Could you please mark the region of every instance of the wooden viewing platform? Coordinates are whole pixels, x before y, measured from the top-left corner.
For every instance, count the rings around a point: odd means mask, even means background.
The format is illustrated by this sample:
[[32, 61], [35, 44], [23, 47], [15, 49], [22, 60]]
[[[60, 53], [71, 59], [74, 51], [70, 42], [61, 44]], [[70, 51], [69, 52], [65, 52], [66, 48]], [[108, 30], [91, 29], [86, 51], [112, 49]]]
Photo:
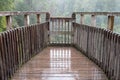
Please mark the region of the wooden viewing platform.
[[[7, 31], [0, 33], [0, 80], [55, 80], [120, 80], [120, 34], [114, 33], [113, 31], [114, 25], [114, 21], [115, 17], [119, 17], [120, 16], [120, 12], [74, 12], [71, 17], [51, 17], [49, 13], [47, 12], [21, 12], [17, 11], [19, 12], [0, 12], [0, 16], [5, 16], [6, 18], [6, 26]], [[13, 28], [12, 23], [12, 17], [19, 15], [24, 15], [24, 26], [22, 27]], [[107, 28], [105, 29], [97, 27], [96, 26], [96, 16], [100, 15], [98, 16], [107, 16], [108, 20]], [[29, 16], [32, 14], [36, 15], [36, 24], [30, 25], [30, 20]], [[85, 17], [87, 15], [91, 16], [91, 21], [89, 26], [84, 23]], [[40, 16], [45, 15], [44, 19]], [[77, 21], [79, 17], [80, 22], [75, 22]], [[45, 21], [40, 21], [43, 19]]]
[[108, 80], [106, 76], [102, 70], [94, 63], [86, 57], [81, 53], [74, 48], [70, 47], [47, 47], [40, 53], [27, 62], [23, 67], [19, 69], [12, 79], [13, 80]]

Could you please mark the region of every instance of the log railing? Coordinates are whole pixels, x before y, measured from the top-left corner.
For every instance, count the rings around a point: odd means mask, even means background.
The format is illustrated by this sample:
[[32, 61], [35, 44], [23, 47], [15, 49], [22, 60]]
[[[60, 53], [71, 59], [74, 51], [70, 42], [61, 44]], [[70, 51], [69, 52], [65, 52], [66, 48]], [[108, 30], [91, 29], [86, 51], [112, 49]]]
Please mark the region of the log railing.
[[29, 60], [35, 55], [41, 51], [42, 49], [46, 47], [48, 43], [47, 44], [48, 36], [47, 31], [49, 26], [49, 22], [45, 22], [45, 23], [34, 25], [33, 25], [26, 27], [17, 28], [13, 30], [12, 29], [7, 31], [0, 34], [0, 80], [9, 80], [10, 77], [12, 77], [16, 70], [25, 63]]
[[103, 29], [90, 26], [78, 24], [77, 23], [73, 23], [75, 33], [74, 31], [74, 42], [75, 46], [87, 56], [103, 69], [106, 74], [110, 80], [119, 80], [120, 78], [120, 35], [117, 34], [112, 32], [113, 31]]

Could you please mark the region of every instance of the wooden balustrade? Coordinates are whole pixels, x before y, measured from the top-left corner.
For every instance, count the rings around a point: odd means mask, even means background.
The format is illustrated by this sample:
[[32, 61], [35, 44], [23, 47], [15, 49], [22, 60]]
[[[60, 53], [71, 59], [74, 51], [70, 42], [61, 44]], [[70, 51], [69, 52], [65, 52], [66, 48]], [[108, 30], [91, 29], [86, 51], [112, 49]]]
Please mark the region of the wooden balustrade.
[[85, 25], [77, 24], [78, 23], [73, 23], [73, 25], [75, 29], [75, 33], [74, 33], [75, 35], [74, 40], [75, 40], [74, 42], [76, 47], [81, 51], [98, 65], [102, 68], [110, 80], [119, 80], [120, 78], [120, 66], [119, 68], [120, 64], [120, 53], [119, 55], [120, 51], [120, 35], [112, 32], [112, 31], [104, 29], [94, 27]]
[[49, 26], [49, 22], [46, 22], [46, 23], [34, 25], [29, 26], [25, 27], [17, 28], [13, 30], [9, 30], [0, 34], [0, 80], [9, 80], [9, 78], [11, 78], [18, 68], [29, 60], [35, 55], [48, 45], [47, 39], [48, 37], [47, 31]]
[[72, 18], [65, 18], [53, 17], [55, 18], [51, 17], [50, 20], [50, 31], [49, 29], [50, 35], [50, 43], [51, 45], [62, 44], [66, 44], [67, 46], [67, 44], [71, 45], [73, 42], [73, 30], [72, 23], [74, 19]]
[[75, 19], [79, 19], [75, 17], [77, 16], [75, 15], [80, 15], [80, 24], [84, 24], [85, 26], [84, 20], [85, 22], [85, 17], [84, 19], [85, 15], [90, 15], [91, 17], [91, 24], [90, 25], [94, 27], [96, 27], [96, 17], [100, 15], [103, 16], [107, 16], [108, 17], [107, 22], [108, 22], [106, 28], [107, 29], [113, 31], [114, 25], [114, 21], [115, 17], [119, 17], [120, 16], [120, 12], [74, 12], [73, 15], [75, 18]]
[[[30, 12], [10, 12], [12, 13], [6, 12], [0, 12], [0, 16], [6, 16], [7, 26], [8, 31], [6, 31], [0, 34], [0, 80], [9, 80], [18, 68], [29, 60], [35, 55], [48, 45], [60, 45], [58, 44], [67, 45], [73, 45], [80, 50], [87, 56], [102, 68], [108, 77], [112, 80], [119, 80], [120, 78], [120, 54], [119, 56], [120, 50], [120, 35], [112, 32], [114, 24], [114, 17], [116, 16], [120, 16], [120, 13], [98, 12], [76, 12], [72, 14], [72, 18], [58, 17], [50, 17], [50, 13]], [[25, 24], [26, 27], [17, 28], [15, 29], [11, 29], [12, 27], [12, 16], [17, 15], [22, 15], [20, 14], [24, 15], [25, 21], [24, 20]], [[109, 30], [103, 29], [96, 27], [96, 16], [99, 15], [103, 15], [108, 16], [108, 26], [107, 26]], [[37, 23], [39, 24], [29, 26], [29, 15], [31, 14], [36, 14], [37, 18]], [[84, 24], [84, 16], [87, 14], [91, 15], [91, 26], [86, 25], [82, 25]], [[81, 16], [81, 24], [75, 23], [76, 18], [76, 14], [80, 14]], [[46, 21], [45, 23], [41, 23], [40, 19], [41, 15], [42, 14], [46, 14]]]
[[21, 11], [14, 12], [6, 11], [2, 11], [1, 13], [0, 11], [0, 16], [6, 16], [6, 24], [7, 22], [6, 26], [6, 30], [8, 30], [13, 29], [12, 25], [13, 25], [12, 21], [12, 17], [15, 16], [20, 15], [24, 15], [24, 26], [29, 26], [30, 25], [30, 21], [29, 16], [32, 14], [36, 15], [36, 18], [37, 22], [35, 22], [39, 24], [40, 22], [40, 15], [42, 14], [46, 14], [46, 21], [49, 21], [50, 17], [50, 14], [47, 12], [26, 12], [28, 11], [24, 12], [26, 11], [20, 12]]

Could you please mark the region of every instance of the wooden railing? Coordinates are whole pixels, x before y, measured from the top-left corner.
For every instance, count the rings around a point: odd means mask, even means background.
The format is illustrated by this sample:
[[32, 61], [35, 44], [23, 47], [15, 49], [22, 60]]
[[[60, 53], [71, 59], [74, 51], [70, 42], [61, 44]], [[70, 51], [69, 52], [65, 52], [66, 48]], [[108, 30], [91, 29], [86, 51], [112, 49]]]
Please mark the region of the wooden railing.
[[17, 28], [13, 30], [12, 29], [7, 31], [0, 34], [0, 80], [9, 80], [9, 78], [13, 76], [13, 75], [16, 71], [21, 66], [29, 60], [35, 55], [38, 53], [49, 44], [47, 42], [48, 38], [48, 34], [46, 33], [48, 29], [49, 25], [49, 22], [45, 22], [45, 23], [34, 25], [29, 26], [25, 27]]
[[30, 17], [31, 15], [35, 15], [36, 17], [36, 23], [40, 24], [41, 22], [41, 18], [42, 20], [41, 15], [45, 15], [45, 21], [43, 22], [49, 21], [50, 15], [48, 12], [42, 12], [34, 11], [36, 12], [30, 11], [32, 12], [26, 11], [21, 11], [23, 12], [19, 11], [15, 12], [5, 11], [0, 11], [0, 16], [5, 16], [6, 18], [6, 30], [14, 29], [13, 28], [13, 17], [16, 16], [20, 15], [24, 16], [23, 22], [24, 20], [24, 26], [29, 26], [30, 24]]
[[[7, 27], [8, 31], [6, 31], [0, 34], [0, 80], [9, 80], [10, 77], [12, 77], [16, 70], [25, 63], [31, 58], [47, 46], [50, 45], [60, 45], [58, 44], [67, 45], [73, 45], [80, 50], [87, 56], [103, 69], [107, 76], [112, 80], [119, 80], [120, 78], [120, 51], [120, 35], [112, 32], [113, 28], [114, 20], [114, 16], [120, 16], [120, 13], [97, 12], [77, 12], [73, 13], [71, 18], [67, 18], [63, 17], [64, 18], [56, 17], [50, 17], [50, 13], [40, 12], [0, 12], [0, 16], [6, 16]], [[25, 27], [22, 27], [14, 29], [11, 28], [12, 21], [11, 20], [12, 16], [17, 15], [22, 15], [20, 14], [24, 15]], [[103, 15], [108, 16], [108, 30], [95, 27], [96, 22], [95, 17], [97, 15]], [[38, 24], [29, 26], [29, 15], [32, 14], [36, 14], [37, 16], [37, 23]], [[87, 14], [91, 15], [91, 26], [86, 25], [82, 25], [84, 24], [84, 15], [85, 15]], [[41, 24], [40, 23], [40, 14], [46, 14], [46, 22]], [[80, 20], [81, 20], [80, 24], [76, 23], [75, 24], [76, 17], [77, 19], [76, 14], [80, 14], [81, 18]]]
[[49, 29], [50, 35], [50, 45], [56, 45], [60, 44], [69, 45], [73, 44], [73, 29], [72, 22], [75, 20], [72, 18], [67, 18], [63, 17], [65, 18], [55, 17], [53, 18], [52, 16], [50, 19], [50, 31]]
[[[73, 15], [73, 18], [75, 18], [77, 20], [79, 18], [80, 21], [79, 22], [80, 24], [85, 24], [85, 21], [86, 21], [85, 18], [86, 16], [90, 16], [90, 22], [89, 22], [90, 24], [89, 25], [94, 27], [96, 27], [97, 25], [96, 23], [99, 23], [99, 22], [97, 22], [97, 17], [99, 16], [99, 17], [102, 17], [103, 16], [106, 17], [106, 20], [105, 21], [106, 23], [103, 24], [106, 24], [106, 26], [104, 26], [104, 27], [106, 27], [106, 29], [113, 31], [114, 30], [114, 26], [115, 26], [115, 20], [118, 20], [116, 18], [118, 18], [120, 16], [120, 12], [74, 12], [72, 15]], [[99, 27], [101, 27], [100, 25]], [[103, 26], [102, 27], [103, 27]]]
[[94, 27], [85, 25], [77, 24], [78, 23], [73, 23], [74, 29], [75, 32], [73, 33], [75, 34], [74, 41], [75, 46], [87, 56], [103, 69], [106, 74], [110, 80], [119, 80], [120, 78], [120, 35], [117, 34], [112, 32], [112, 31], [104, 29]]

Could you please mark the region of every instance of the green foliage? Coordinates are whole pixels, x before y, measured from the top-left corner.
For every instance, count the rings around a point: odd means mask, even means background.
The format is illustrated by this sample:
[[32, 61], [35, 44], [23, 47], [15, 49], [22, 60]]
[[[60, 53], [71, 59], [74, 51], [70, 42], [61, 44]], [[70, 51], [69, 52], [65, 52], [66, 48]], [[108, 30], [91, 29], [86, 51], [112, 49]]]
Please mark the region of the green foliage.
[[6, 29], [6, 24], [5, 17], [0, 17], [0, 32], [7, 30]]
[[0, 11], [9, 11], [7, 10], [11, 11], [14, 7], [14, 0], [1, 0], [0, 3]]
[[[32, 5], [33, 7], [32, 0], [17, 0], [16, 2], [15, 0], [15, 4], [16, 8], [15, 6], [15, 11], [33, 11]], [[18, 15], [20, 16], [15, 16], [14, 19], [16, 20], [17, 24], [17, 25], [22, 26], [24, 26], [24, 15]], [[35, 19], [36, 17], [32, 15], [30, 15], [30, 22], [31, 24], [35, 23]]]
[[[14, 7], [14, 0], [0, 0], [0, 11], [11, 11]], [[6, 30], [5, 26], [6, 28], [6, 24], [5, 17], [0, 17], [0, 32], [1, 32]]]

